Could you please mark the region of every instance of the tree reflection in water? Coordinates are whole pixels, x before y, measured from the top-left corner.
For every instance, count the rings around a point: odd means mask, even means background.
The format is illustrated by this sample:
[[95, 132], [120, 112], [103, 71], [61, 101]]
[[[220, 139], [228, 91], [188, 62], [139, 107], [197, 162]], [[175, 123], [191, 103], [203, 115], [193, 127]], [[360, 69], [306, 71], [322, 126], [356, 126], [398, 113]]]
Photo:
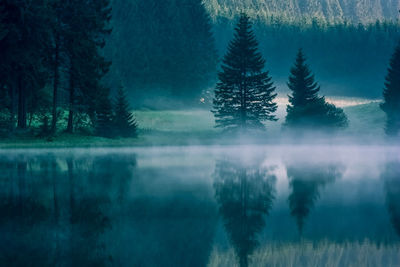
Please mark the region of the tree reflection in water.
[[233, 246], [241, 267], [246, 267], [249, 263], [249, 257], [258, 245], [257, 235], [262, 231], [266, 224], [265, 218], [270, 212], [275, 196], [275, 189], [276, 177], [267, 168], [263, 168], [258, 165], [249, 166], [237, 161], [228, 161], [217, 161], [214, 186], [216, 199], [219, 205], [219, 212], [223, 219], [224, 225], [230, 241]]
[[314, 207], [316, 202], [320, 197], [320, 190], [326, 185], [333, 182], [343, 175], [343, 166], [336, 164], [332, 164], [328, 165], [324, 164], [300, 164], [292, 165], [288, 164], [287, 169], [287, 174], [291, 191], [288, 199], [290, 211], [292, 216], [295, 217], [298, 229], [300, 235], [302, 235], [305, 222], [305, 220]]
[[385, 165], [385, 169], [382, 173], [382, 177], [385, 183], [386, 203], [392, 225], [400, 238], [400, 162], [390, 162]]
[[0, 266], [77, 266], [103, 266], [112, 264], [112, 257], [107, 251], [106, 241], [103, 236], [106, 231], [111, 229], [112, 221], [110, 214], [112, 212], [111, 203], [116, 202], [123, 194], [120, 188], [126, 188], [130, 181], [131, 171], [127, 169], [136, 164], [135, 156], [129, 155], [110, 155], [104, 156], [98, 155], [86, 157], [47, 154], [39, 156], [20, 156], [13, 158], [0, 158], [0, 165], [1, 171], [0, 178], [0, 211], [2, 215], [0, 219], [0, 232], [2, 236], [0, 243]]

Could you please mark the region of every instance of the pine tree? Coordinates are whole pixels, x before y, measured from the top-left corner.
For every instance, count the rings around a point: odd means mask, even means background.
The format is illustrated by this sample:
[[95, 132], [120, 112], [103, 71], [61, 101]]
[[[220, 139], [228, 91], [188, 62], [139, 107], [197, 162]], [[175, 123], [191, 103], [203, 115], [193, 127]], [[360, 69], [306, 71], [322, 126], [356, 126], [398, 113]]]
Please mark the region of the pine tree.
[[285, 125], [289, 127], [302, 128], [306, 129], [311, 127], [319, 129], [330, 128], [335, 128], [346, 127], [348, 123], [347, 118], [342, 109], [336, 107], [332, 104], [330, 104], [325, 101], [325, 97], [321, 97], [318, 95], [320, 88], [306, 63], [306, 60], [301, 49], [300, 49], [297, 55], [296, 61], [294, 66], [291, 70], [291, 76], [289, 77], [288, 88], [292, 91], [292, 95], [289, 95], [289, 104], [287, 107], [287, 113]]
[[0, 71], [6, 70], [6, 77], [0, 77], [4, 86], [5, 84], [10, 91], [11, 103], [12, 106], [10, 110], [13, 118], [14, 116], [14, 111], [17, 110], [17, 126], [21, 129], [27, 129], [27, 122], [28, 106], [31, 101], [31, 96], [44, 87], [47, 79], [46, 68], [46, 53], [45, 48], [49, 40], [49, 32], [47, 26], [48, 19], [47, 14], [47, 1], [42, 0], [22, 1], [4, 0], [0, 2], [1, 17], [8, 34], [1, 34], [0, 51], [1, 64]]
[[114, 121], [114, 126], [117, 134], [123, 137], [137, 137], [137, 124], [135, 119], [133, 115], [130, 111], [131, 110], [127, 99], [126, 93], [122, 85], [118, 90], [115, 104]]
[[381, 109], [385, 112], [387, 117], [386, 126], [386, 131], [387, 135], [392, 136], [398, 136], [400, 132], [400, 43], [395, 50], [390, 62], [390, 66], [388, 69], [388, 73], [386, 77], [385, 87], [383, 93], [384, 101], [381, 105]]
[[51, 45], [49, 53], [51, 57], [52, 87], [53, 87], [52, 113], [51, 126], [51, 131], [54, 135], [57, 129], [56, 129], [58, 117], [57, 106], [58, 108], [58, 101], [59, 89], [61, 81], [61, 71], [65, 64], [63, 59], [65, 56], [65, 48], [64, 46], [65, 32], [66, 34], [64, 25], [66, 20], [66, 16], [68, 16], [65, 11], [66, 5], [63, 5], [62, 0], [52, 0], [50, 3], [51, 13], [50, 11], [51, 23]]
[[74, 0], [68, 0], [65, 6], [65, 13], [75, 15], [65, 17], [65, 39], [66, 53], [69, 59], [68, 74], [69, 83], [68, 87], [69, 93], [69, 111], [67, 131], [74, 132], [74, 118], [77, 111], [85, 113], [90, 117], [92, 121], [96, 120], [96, 113], [101, 113], [105, 110], [96, 110], [97, 107], [103, 106], [105, 102], [104, 95], [108, 94], [108, 88], [104, 87], [101, 80], [107, 72], [111, 63], [105, 59], [101, 50], [105, 45], [105, 38], [112, 32], [108, 27], [111, 17], [110, 0], [90, 0], [86, 1]]
[[95, 125], [96, 135], [104, 137], [113, 137], [114, 135], [113, 119], [114, 117], [112, 106], [109, 96], [109, 94], [102, 94], [99, 98], [99, 99], [96, 116], [96, 120]]
[[216, 126], [229, 131], [234, 130], [242, 130], [254, 128], [263, 129], [265, 128], [263, 121], [276, 121], [274, 113], [277, 109], [277, 104], [273, 102], [276, 96], [275, 89], [268, 72], [264, 72], [265, 62], [262, 56], [258, 51], [258, 44], [249, 18], [246, 14], [242, 13], [236, 28], [234, 38], [228, 46], [228, 51], [223, 60], [222, 71], [218, 73], [219, 79], [215, 91], [214, 106], [213, 111], [216, 121]]

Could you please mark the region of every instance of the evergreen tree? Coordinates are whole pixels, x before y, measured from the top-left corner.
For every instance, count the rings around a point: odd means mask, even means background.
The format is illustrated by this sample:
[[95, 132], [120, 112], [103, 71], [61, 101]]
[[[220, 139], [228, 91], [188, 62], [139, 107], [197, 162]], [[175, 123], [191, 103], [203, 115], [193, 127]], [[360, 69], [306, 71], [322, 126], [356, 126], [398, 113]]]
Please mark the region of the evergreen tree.
[[6, 0], [2, 0], [0, 6], [2, 23], [7, 30], [6, 34], [1, 34], [0, 51], [1, 64], [0, 72], [2, 87], [6, 87], [9, 91], [11, 109], [10, 107], [11, 116], [14, 117], [14, 113], [17, 109], [17, 127], [24, 130], [28, 127], [27, 122], [28, 106], [32, 100], [32, 96], [39, 90], [45, 86], [47, 80], [46, 69], [46, 52], [45, 48], [49, 40], [49, 32], [47, 28], [48, 17], [47, 14], [48, 8], [47, 1], [43, 0], [22, 1]]
[[66, 53], [69, 59], [68, 74], [69, 83], [68, 87], [69, 93], [69, 110], [67, 132], [74, 132], [74, 119], [76, 112], [82, 112], [87, 114], [93, 122], [96, 121], [96, 112], [102, 113], [104, 110], [96, 110], [97, 107], [103, 107], [105, 102], [104, 96], [108, 93], [109, 89], [102, 85], [102, 79], [107, 72], [111, 63], [105, 60], [101, 50], [105, 45], [105, 39], [112, 31], [107, 27], [111, 18], [110, 0], [92, 0], [88, 1], [72, 0], [68, 0], [65, 7], [65, 14], [74, 14], [74, 16], [66, 16], [65, 21], [66, 26], [65, 39]]
[[319, 129], [346, 127], [348, 123], [347, 118], [342, 109], [337, 108], [332, 104], [326, 103], [325, 98], [318, 95], [320, 88], [306, 63], [306, 60], [301, 49], [300, 49], [297, 55], [296, 61], [294, 66], [291, 70], [291, 76], [289, 77], [288, 88], [292, 91], [292, 95], [289, 95], [289, 104], [287, 107], [287, 113], [285, 125], [289, 127], [300, 128], [304, 128], [306, 129], [311, 127]]
[[137, 134], [137, 124], [135, 119], [133, 115], [130, 111], [131, 110], [128, 102], [126, 93], [122, 85], [118, 90], [115, 104], [114, 125], [116, 131], [120, 136], [125, 137], [135, 137]]
[[277, 109], [277, 104], [273, 102], [276, 96], [275, 89], [268, 72], [264, 72], [265, 62], [258, 50], [258, 44], [249, 18], [246, 14], [242, 13], [236, 28], [234, 38], [228, 46], [228, 51], [223, 60], [222, 71], [218, 73], [219, 79], [215, 91], [214, 106], [213, 111], [216, 121], [216, 127], [224, 128], [226, 130], [243, 130], [253, 128], [264, 129], [263, 121], [276, 121], [274, 113]]
[[390, 64], [386, 78], [385, 86], [383, 94], [384, 101], [381, 105], [381, 109], [385, 112], [387, 116], [386, 127], [386, 131], [387, 135], [392, 136], [398, 136], [400, 132], [400, 43], [396, 49], [391, 59]]
[[65, 49], [64, 45], [65, 35], [65, 23], [67, 14], [65, 13], [65, 9], [66, 5], [63, 5], [62, 0], [53, 0], [50, 2], [51, 20], [51, 40], [52, 40], [49, 52], [51, 56], [51, 65], [53, 92], [52, 109], [51, 132], [54, 134], [56, 131], [56, 127], [58, 118], [57, 106], [58, 108], [58, 101], [59, 89], [61, 81], [61, 73], [62, 67], [66, 65], [63, 59], [65, 56]]
[[95, 125], [96, 135], [106, 137], [113, 137], [114, 135], [113, 120], [114, 115], [113, 114], [112, 105], [109, 96], [109, 94], [104, 94], [99, 97], [99, 99], [96, 116], [96, 120]]

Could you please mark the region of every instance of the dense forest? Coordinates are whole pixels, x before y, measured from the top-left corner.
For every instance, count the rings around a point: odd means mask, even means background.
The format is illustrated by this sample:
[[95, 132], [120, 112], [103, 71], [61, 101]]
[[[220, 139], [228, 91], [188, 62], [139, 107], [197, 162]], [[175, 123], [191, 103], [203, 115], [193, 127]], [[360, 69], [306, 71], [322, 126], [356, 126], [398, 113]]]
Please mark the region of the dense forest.
[[[105, 54], [114, 60], [109, 77], [113, 84], [123, 81], [129, 92], [130, 98], [135, 107], [169, 108], [173, 107], [182, 107], [182, 97], [184, 102], [196, 105], [201, 94], [206, 96], [207, 90], [212, 88], [217, 78], [216, 72], [217, 62], [222, 60], [239, 14], [238, 10], [245, 4], [261, 12], [265, 9], [266, 3], [257, 5], [257, 0], [250, 3], [243, 1], [205, 1], [203, 7], [200, 0], [162, 1], [132, 1], [114, 2], [113, 9], [112, 31]], [[351, 8], [351, 3], [343, 4], [343, 9], [348, 10], [343, 20], [329, 21], [320, 16], [274, 16], [268, 13], [263, 15], [249, 14], [254, 23], [254, 30], [260, 45], [260, 51], [266, 59], [266, 65], [275, 81], [279, 92], [287, 92], [286, 82], [291, 64], [300, 46], [308, 56], [309, 62], [324, 88], [324, 92], [329, 95], [380, 98], [387, 64], [399, 38], [400, 27], [396, 19], [397, 10], [394, 3], [382, 3], [372, 10], [391, 10], [378, 16], [363, 15], [364, 19], [350, 20], [351, 16], [360, 12]], [[360, 10], [366, 10], [361, 3], [356, 6]], [[268, 2], [268, 6], [279, 5]], [[229, 16], [218, 10], [229, 12]], [[157, 93], [157, 100], [152, 96]]]
[[[56, 0], [4, 1], [0, 3], [0, 92], [1, 126], [3, 134], [8, 135], [16, 129], [25, 131], [34, 128], [36, 134], [44, 136], [62, 131], [73, 133], [77, 131], [106, 137], [119, 136], [136, 136], [137, 123], [130, 112], [131, 108], [146, 108], [167, 109], [204, 107], [209, 109], [213, 103], [218, 126], [224, 127], [230, 124], [234, 128], [246, 128], [249, 123], [263, 128], [262, 121], [275, 120], [276, 104], [273, 99], [280, 93], [286, 94], [293, 90], [292, 101], [298, 91], [310, 90], [311, 99], [321, 99], [315, 112], [334, 118], [332, 124], [346, 126], [347, 118], [340, 109], [325, 103], [324, 95], [352, 96], [367, 98], [381, 98], [388, 62], [400, 36], [399, 22], [386, 9], [393, 9], [394, 3], [380, 4], [381, 15], [376, 14], [377, 21], [364, 23], [367, 13], [357, 19], [344, 14], [342, 20], [315, 15], [309, 7], [334, 8], [321, 2], [304, 4], [309, 8], [303, 10], [297, 2], [288, 2], [288, 11], [301, 12], [289, 18], [266, 12], [263, 16], [250, 10], [266, 11], [265, 7], [255, 2], [247, 3], [249, 15], [240, 13], [249, 19], [249, 36], [241, 39], [236, 24], [240, 16], [236, 11], [244, 8], [237, 2], [204, 2], [200, 0], [98, 1]], [[324, 88], [321, 97], [315, 92], [312, 83], [304, 87], [291, 84], [294, 79], [303, 79], [290, 69], [300, 47], [307, 57], [307, 63], [313, 70], [320, 86]], [[397, 99], [391, 100], [397, 93], [397, 83], [391, 74], [386, 79], [385, 101], [395, 103], [381, 106], [388, 115], [397, 109]], [[352, 14], [361, 16], [357, 10], [368, 10], [357, 4], [357, 8], [343, 2], [341, 8]], [[251, 58], [253, 66], [245, 66], [235, 61], [249, 51], [247, 60]], [[240, 79], [241, 83], [239, 94], [227, 92], [237, 85]], [[230, 42], [233, 36], [243, 43], [235, 48]], [[228, 8], [231, 15], [227, 16], [218, 11]], [[391, 69], [397, 69], [396, 56], [391, 63]], [[271, 2], [268, 7], [284, 8]], [[246, 109], [252, 109], [252, 116], [248, 116]], [[233, 109], [225, 110], [229, 101]], [[308, 107], [300, 105], [301, 113]], [[236, 122], [229, 121], [233, 115]], [[341, 17], [332, 12], [335, 18]]]
[[[310, 65], [315, 69], [315, 73], [320, 80], [325, 89], [326, 94], [331, 95], [378, 98], [380, 97], [387, 64], [391, 54], [399, 39], [400, 28], [398, 22], [376, 22], [368, 25], [342, 23], [330, 24], [315, 20], [310, 24], [298, 22], [294, 23], [288, 23], [283, 20], [271, 18], [268, 22], [255, 21], [254, 26], [256, 35], [259, 40], [261, 53], [267, 58], [267, 67], [271, 70], [271, 74], [277, 81], [279, 91], [284, 91], [288, 89], [284, 84], [288, 76], [291, 63], [294, 59], [298, 48], [302, 48], [309, 58]], [[222, 54], [232, 34], [232, 22], [227, 20], [219, 20], [216, 25], [216, 32], [218, 49]]]
[[210, 13], [212, 17], [223, 17], [232, 18], [244, 11], [252, 17], [257, 17], [268, 20], [271, 16], [283, 18], [287, 20], [294, 21], [298, 20], [299, 18], [303, 19], [318, 18], [327, 22], [340, 22], [349, 21], [355, 23], [369, 23], [378, 20], [394, 20], [398, 18], [397, 10], [399, 9], [400, 5], [397, 0], [284, 0], [286, 1], [276, 0], [205, 0], [204, 2], [207, 9]]
[[[201, 90], [214, 85], [217, 62], [217, 56], [210, 18], [200, 0], [179, 0], [175, 1], [169, 0], [164, 1], [152, 0], [133, 0], [129, 1], [115, 1], [113, 8], [113, 32], [106, 47], [107, 54], [114, 62], [109, 76], [112, 83], [123, 81], [131, 93], [132, 99], [136, 106], [166, 107], [162, 102], [166, 100], [173, 101], [193, 102], [200, 97]], [[152, 96], [157, 94], [157, 100]]]

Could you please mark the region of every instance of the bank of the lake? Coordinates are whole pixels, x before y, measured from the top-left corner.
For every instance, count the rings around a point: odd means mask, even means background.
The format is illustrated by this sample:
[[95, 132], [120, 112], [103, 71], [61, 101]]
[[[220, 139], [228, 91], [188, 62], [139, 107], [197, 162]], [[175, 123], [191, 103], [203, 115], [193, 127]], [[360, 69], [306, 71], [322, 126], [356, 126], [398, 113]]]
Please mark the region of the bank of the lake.
[[[202, 110], [198, 110], [176, 110], [168, 111], [140, 110], [134, 111], [139, 127], [137, 138], [106, 138], [80, 134], [72, 134], [60, 133], [55, 136], [50, 138], [44, 137], [38, 137], [22, 134], [16, 137], [0, 139], [0, 148], [18, 148], [77, 147], [115, 147], [138, 146], [168, 146], [195, 145], [226, 144], [230, 144], [232, 140], [222, 137], [220, 130], [214, 128], [214, 119], [212, 113], [206, 109]], [[341, 133], [344, 136], [351, 136], [359, 139], [373, 137], [377, 140], [382, 139], [384, 135], [383, 131], [385, 118], [377, 102], [373, 102], [366, 104], [358, 104], [343, 107], [349, 119], [349, 127]], [[278, 122], [268, 122], [265, 135], [265, 139], [269, 139], [275, 142], [281, 135], [281, 129], [285, 114], [285, 105], [280, 105], [278, 112]]]

